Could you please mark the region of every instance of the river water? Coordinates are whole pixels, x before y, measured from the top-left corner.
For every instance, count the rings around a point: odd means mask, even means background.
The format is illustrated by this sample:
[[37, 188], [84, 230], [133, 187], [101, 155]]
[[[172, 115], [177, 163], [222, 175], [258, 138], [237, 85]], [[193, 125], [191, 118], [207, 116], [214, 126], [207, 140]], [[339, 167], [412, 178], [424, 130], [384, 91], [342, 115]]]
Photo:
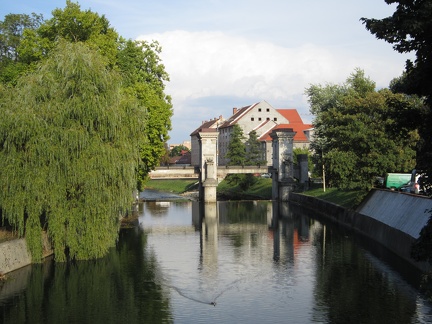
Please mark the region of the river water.
[[104, 259], [70, 264], [56, 264], [48, 260], [43, 264], [30, 266], [11, 273], [8, 280], [0, 284], [0, 323], [251, 323], [432, 323], [432, 305], [424, 299], [417, 289], [420, 274], [386, 251], [313, 215], [305, 214], [293, 206], [266, 201], [222, 202], [211, 204], [169, 199], [165, 201], [149, 201], [139, 204], [137, 226], [121, 230], [117, 246]]

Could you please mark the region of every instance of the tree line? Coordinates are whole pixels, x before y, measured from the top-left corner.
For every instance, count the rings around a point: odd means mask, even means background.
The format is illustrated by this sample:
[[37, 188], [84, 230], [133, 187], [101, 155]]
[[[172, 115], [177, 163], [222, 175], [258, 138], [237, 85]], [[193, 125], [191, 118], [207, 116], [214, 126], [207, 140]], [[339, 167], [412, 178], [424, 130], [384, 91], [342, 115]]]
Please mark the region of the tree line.
[[[407, 1], [385, 0], [386, 4], [397, 4], [394, 14], [383, 19], [365, 18], [360, 19], [368, 31], [380, 39], [392, 44], [394, 49], [400, 53], [415, 53], [415, 61], [407, 60], [404, 72], [391, 81], [389, 88], [376, 90], [376, 84], [365, 75], [363, 70], [357, 69], [349, 76], [344, 84], [311, 85], [306, 91], [311, 107], [311, 111], [314, 116], [315, 138], [312, 144], [315, 154], [315, 162], [326, 170], [326, 177], [333, 186], [343, 189], [370, 189], [376, 176], [383, 175], [387, 172], [409, 172], [415, 168], [420, 175], [420, 185], [426, 194], [432, 196], [432, 77], [432, 0], [411, 0]], [[432, 217], [420, 233], [420, 237], [413, 247], [412, 256], [417, 260], [432, 262]], [[424, 279], [424, 286], [432, 296], [432, 273]], [[432, 208], [424, 211], [432, 215]]]

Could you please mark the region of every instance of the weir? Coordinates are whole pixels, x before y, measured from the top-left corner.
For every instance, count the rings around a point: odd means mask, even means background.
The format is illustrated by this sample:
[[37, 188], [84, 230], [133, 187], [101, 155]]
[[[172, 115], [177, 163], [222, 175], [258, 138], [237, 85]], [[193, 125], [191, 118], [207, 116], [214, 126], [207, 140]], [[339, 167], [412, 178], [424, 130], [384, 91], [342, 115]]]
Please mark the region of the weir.
[[[272, 166], [218, 166], [218, 159], [217, 152], [219, 132], [215, 129], [206, 129], [198, 133], [200, 155], [199, 170], [199, 192], [200, 200], [207, 202], [216, 202], [217, 198], [216, 193], [216, 189], [219, 182], [228, 174], [252, 173], [254, 174], [271, 173], [272, 177], [272, 199], [282, 201], [288, 201], [289, 195], [297, 181], [294, 180], [293, 145], [293, 138], [296, 133], [290, 128], [274, 130], [271, 134], [273, 150]], [[299, 183], [306, 183], [308, 179], [307, 160], [307, 155], [305, 160], [303, 156], [300, 162]]]

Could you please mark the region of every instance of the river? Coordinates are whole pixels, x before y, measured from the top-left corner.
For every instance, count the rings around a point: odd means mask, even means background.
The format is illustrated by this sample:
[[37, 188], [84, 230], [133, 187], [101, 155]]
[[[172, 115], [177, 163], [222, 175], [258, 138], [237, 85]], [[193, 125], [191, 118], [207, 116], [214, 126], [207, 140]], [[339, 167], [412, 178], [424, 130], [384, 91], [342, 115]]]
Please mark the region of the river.
[[266, 201], [220, 202], [213, 204], [202, 204], [193, 201], [177, 200], [170, 196], [164, 201], [147, 201], [138, 205], [136, 226], [121, 230], [117, 246], [103, 259], [69, 264], [56, 264], [49, 260], [40, 265], [33, 265], [11, 273], [8, 280], [0, 284], [0, 323], [254, 323], [432, 323], [432, 306], [417, 290], [420, 274], [387, 251], [313, 215], [301, 213], [293, 206]]

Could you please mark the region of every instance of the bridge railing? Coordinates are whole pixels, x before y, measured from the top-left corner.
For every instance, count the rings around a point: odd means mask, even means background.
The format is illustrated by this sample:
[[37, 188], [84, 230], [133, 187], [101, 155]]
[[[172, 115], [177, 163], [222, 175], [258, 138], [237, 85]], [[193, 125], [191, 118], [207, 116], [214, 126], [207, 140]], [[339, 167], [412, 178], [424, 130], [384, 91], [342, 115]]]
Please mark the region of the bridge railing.
[[199, 168], [194, 166], [187, 165], [183, 166], [163, 166], [157, 167], [149, 173], [149, 177], [152, 179], [198, 179], [199, 175]]

